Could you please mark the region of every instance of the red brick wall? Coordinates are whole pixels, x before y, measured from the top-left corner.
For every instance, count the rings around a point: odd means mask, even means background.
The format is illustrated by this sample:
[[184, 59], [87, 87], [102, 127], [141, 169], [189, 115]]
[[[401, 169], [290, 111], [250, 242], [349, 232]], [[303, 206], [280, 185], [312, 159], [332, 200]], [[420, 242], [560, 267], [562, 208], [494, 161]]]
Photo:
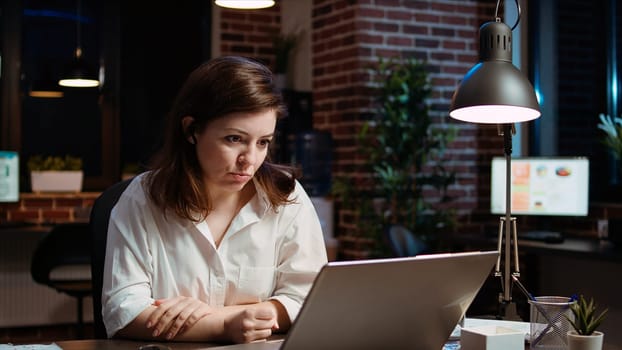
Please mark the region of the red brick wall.
[[25, 222], [39, 224], [44, 224], [81, 221], [86, 223], [89, 219], [90, 211], [94, 201], [99, 196], [100, 192], [82, 192], [80, 193], [21, 193], [19, 201], [15, 203], [0, 203], [0, 223], [5, 222]]
[[220, 26], [221, 32], [221, 43], [220, 47], [221, 55], [238, 55], [256, 58], [272, 68], [274, 62], [271, 36], [276, 33], [280, 33], [281, 19], [280, 15], [281, 11], [278, 1], [276, 5], [270, 8], [255, 10], [247, 10], [221, 9], [221, 22]]
[[[447, 115], [452, 94], [467, 70], [478, 60], [478, 29], [481, 24], [493, 18], [495, 1], [434, 1], [362, 0], [356, 1], [326, 0], [314, 2], [313, 25], [313, 73], [314, 127], [332, 132], [335, 141], [334, 170], [335, 175], [347, 174], [354, 164], [365, 156], [356, 154], [355, 134], [363, 121], [368, 117], [373, 93], [366, 67], [380, 57], [414, 57], [427, 62], [433, 87], [430, 115], [439, 122], [454, 123], [459, 129], [459, 136], [448, 153], [452, 168], [458, 173], [458, 183], [451, 188], [451, 194], [457, 198], [453, 205], [463, 217], [460, 222], [467, 225], [471, 220], [470, 214], [477, 210], [487, 199], [486, 192], [481, 192], [479, 187], [486, 184], [479, 181], [477, 174], [486, 174], [491, 155], [502, 154], [501, 141], [495, 131], [470, 124], [452, 121]], [[338, 219], [337, 226], [342, 233], [356, 227], [348, 213], [342, 212]]]

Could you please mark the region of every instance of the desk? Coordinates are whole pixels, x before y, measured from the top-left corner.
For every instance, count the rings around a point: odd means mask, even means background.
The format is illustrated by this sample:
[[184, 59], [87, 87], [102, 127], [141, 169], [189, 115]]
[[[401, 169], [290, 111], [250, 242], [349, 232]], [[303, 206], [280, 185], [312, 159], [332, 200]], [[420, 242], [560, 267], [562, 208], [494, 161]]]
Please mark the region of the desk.
[[[64, 350], [137, 350], [141, 345], [148, 344], [148, 342], [144, 342], [121, 340], [76, 340], [72, 341], [62, 341], [56, 343]], [[205, 343], [165, 343], [173, 350], [195, 350], [223, 346], [221, 345]], [[622, 346], [605, 343], [603, 349], [604, 350], [622, 350]], [[529, 349], [529, 345], [526, 343], [525, 350]], [[604, 339], [607, 339], [606, 334]]]
[[608, 241], [600, 240], [581, 239], [573, 238], [567, 238], [561, 243], [548, 243], [539, 241], [519, 240], [519, 251], [528, 252], [543, 252], [582, 258], [588, 259], [622, 263], [622, 247], [617, 246]]
[[[55, 343], [64, 350], [137, 350], [142, 345], [151, 344], [155, 342], [123, 340], [73, 340], [69, 341], [60, 341]], [[202, 349], [220, 346], [223, 344], [197, 343], [160, 343], [165, 344], [173, 350], [183, 350]]]
[[[138, 350], [140, 346], [148, 344], [154, 344], [154, 342], [122, 340], [72, 340], [70, 341], [64, 341], [56, 342], [56, 344], [64, 350]], [[212, 343], [168, 342], [170, 343], [156, 343], [168, 346], [172, 350], [193, 350], [213, 348], [215, 349], [226, 348], [232, 348], [232, 350], [236, 350], [236, 348], [261, 350], [261, 346], [257, 346], [256, 344], [242, 345], [240, 344], [227, 346], [222, 344]]]
[[[616, 246], [612, 242], [603, 240], [572, 238], [565, 238], [563, 242], [559, 243], [549, 243], [541, 241], [519, 239], [519, 252], [524, 253], [542, 253], [569, 256], [576, 258], [589, 259], [622, 263], [622, 246]], [[473, 248], [478, 249], [486, 249], [497, 250], [497, 238], [480, 235], [462, 235], [455, 238], [455, 245], [467, 249]]]
[[38, 225], [40, 224], [18, 223], [2, 223], [0, 226], [0, 238], [4, 237], [4, 235], [26, 234], [35, 233], [47, 233], [52, 229], [53, 225], [44, 224]]
[[[587, 297], [594, 297], [598, 304], [609, 309], [608, 316], [600, 328], [605, 334], [605, 341], [615, 344], [622, 344], [622, 334], [619, 330], [619, 326], [622, 322], [622, 298], [620, 298], [620, 289], [619, 276], [622, 276], [622, 248], [606, 241], [572, 238], [566, 238], [563, 243], [548, 243], [537, 241], [519, 240], [519, 248], [521, 267], [521, 279], [532, 294], [539, 296], [551, 295], [556, 296], [569, 296], [573, 294], [583, 294]], [[459, 250], [496, 249], [497, 239], [479, 235], [457, 237], [455, 249]], [[499, 290], [498, 283], [490, 283], [496, 294]], [[518, 297], [523, 297], [517, 292]]]

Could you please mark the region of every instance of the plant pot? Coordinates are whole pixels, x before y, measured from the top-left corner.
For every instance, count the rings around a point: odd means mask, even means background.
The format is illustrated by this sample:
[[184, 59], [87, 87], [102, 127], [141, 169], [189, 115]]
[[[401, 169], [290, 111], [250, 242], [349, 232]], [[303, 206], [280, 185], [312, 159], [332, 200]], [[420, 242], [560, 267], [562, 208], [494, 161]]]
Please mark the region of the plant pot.
[[604, 334], [599, 331], [594, 331], [592, 335], [580, 335], [574, 331], [570, 331], [567, 333], [568, 347], [569, 350], [601, 350], [603, 347], [603, 342]]
[[32, 192], [80, 192], [82, 189], [83, 175], [83, 171], [31, 171], [31, 188]]

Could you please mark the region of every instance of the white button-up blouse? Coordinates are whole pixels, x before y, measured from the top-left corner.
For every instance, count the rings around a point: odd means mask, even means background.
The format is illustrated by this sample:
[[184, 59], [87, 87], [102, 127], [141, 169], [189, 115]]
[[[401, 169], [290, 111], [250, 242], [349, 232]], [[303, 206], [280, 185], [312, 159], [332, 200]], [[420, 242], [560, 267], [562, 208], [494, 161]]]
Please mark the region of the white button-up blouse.
[[277, 212], [271, 209], [264, 193], [256, 181], [257, 194], [239, 211], [217, 248], [206, 222], [194, 223], [170, 213], [165, 217], [160, 209], [155, 206], [146, 193], [142, 184], [145, 178], [143, 174], [136, 177], [122, 195], [111, 213], [107, 241], [102, 298], [102, 313], [108, 336], [112, 336], [129, 323], [157, 299], [183, 295], [197, 298], [213, 306], [244, 304], [276, 299], [284, 306], [291, 320], [295, 319], [316, 275], [327, 259], [320, 223], [312, 203], [299, 182], [291, 196], [296, 199], [295, 203], [279, 207]]

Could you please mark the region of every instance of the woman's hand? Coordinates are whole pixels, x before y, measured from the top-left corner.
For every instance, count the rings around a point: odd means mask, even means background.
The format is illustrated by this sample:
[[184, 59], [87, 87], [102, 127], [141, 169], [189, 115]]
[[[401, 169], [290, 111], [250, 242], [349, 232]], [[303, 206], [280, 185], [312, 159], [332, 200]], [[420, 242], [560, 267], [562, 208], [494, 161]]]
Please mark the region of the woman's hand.
[[182, 333], [197, 323], [200, 319], [213, 312], [213, 309], [207, 304], [196, 299], [182, 296], [156, 300], [153, 305], [157, 307], [147, 319], [147, 328], [153, 328], [152, 336], [157, 337], [163, 334], [167, 340], [171, 340], [178, 334]]
[[228, 338], [236, 343], [247, 343], [258, 340], [263, 340], [267, 338], [275, 331], [279, 329], [277, 318], [277, 313], [274, 307], [270, 302], [263, 304], [259, 304], [251, 305], [247, 308], [226, 318], [224, 322], [224, 328]]

